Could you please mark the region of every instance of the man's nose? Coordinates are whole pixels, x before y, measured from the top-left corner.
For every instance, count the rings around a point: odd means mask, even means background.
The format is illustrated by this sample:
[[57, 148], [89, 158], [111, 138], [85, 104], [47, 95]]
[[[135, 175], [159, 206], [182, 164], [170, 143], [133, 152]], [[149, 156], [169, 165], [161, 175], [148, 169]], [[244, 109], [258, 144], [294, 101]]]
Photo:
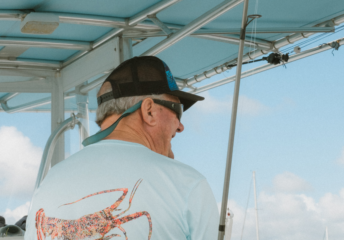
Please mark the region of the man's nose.
[[180, 122], [179, 121], [179, 125], [177, 129], [177, 132], [182, 133], [180, 132], [184, 131], [184, 125]]

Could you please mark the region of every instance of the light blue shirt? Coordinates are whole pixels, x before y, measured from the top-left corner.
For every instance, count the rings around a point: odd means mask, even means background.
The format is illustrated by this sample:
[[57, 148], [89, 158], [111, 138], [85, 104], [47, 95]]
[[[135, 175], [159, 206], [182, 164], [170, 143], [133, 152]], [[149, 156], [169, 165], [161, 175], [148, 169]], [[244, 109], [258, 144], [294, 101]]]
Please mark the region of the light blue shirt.
[[[208, 240], [217, 239], [219, 216], [216, 202], [211, 189], [204, 176], [189, 166], [154, 152], [142, 145], [118, 140], [104, 140], [94, 144], [90, 145], [52, 168], [49, 172], [39, 188], [35, 191], [28, 216], [25, 240], [42, 239], [96, 239], [104, 237], [104, 239], [125, 239], [125, 233], [129, 240], [149, 239], [154, 240]], [[131, 205], [128, 204], [132, 195]], [[67, 205], [63, 204], [74, 203]]]

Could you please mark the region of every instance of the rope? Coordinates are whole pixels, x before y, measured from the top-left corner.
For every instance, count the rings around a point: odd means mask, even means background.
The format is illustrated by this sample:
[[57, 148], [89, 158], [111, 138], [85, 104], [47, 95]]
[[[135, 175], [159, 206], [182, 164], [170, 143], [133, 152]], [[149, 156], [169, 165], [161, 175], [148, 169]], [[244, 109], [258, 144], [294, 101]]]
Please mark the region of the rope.
[[[250, 52], [256, 49], [256, 36], [257, 20], [259, 19], [254, 19], [253, 23], [253, 27], [251, 31], [251, 35], [249, 51]], [[254, 14], [258, 14], [258, 8], [259, 0], [256, 0], [255, 5], [255, 7]], [[253, 42], [252, 40], [253, 38]]]
[[252, 187], [252, 180], [251, 178], [249, 190], [248, 197], [246, 205], [246, 208], [244, 218], [243, 226], [242, 228], [240, 240], [242, 240], [243, 236], [244, 229], [246, 217], [248, 206], [250, 198], [251, 189]]

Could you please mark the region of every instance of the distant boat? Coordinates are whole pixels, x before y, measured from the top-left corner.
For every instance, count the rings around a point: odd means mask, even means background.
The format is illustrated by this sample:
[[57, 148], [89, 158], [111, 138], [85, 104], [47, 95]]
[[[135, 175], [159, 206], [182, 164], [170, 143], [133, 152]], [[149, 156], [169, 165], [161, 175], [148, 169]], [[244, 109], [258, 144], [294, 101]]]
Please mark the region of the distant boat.
[[328, 235], [328, 227], [326, 227], [325, 232], [325, 240], [329, 240]]
[[[225, 236], [224, 240], [230, 240], [231, 238], [232, 231], [233, 221], [234, 214], [227, 208], [227, 213], [225, 223]], [[255, 172], [254, 170], [252, 176], [254, 187], [254, 197], [255, 203], [256, 221], [256, 234], [257, 240], [259, 240], [259, 232], [258, 213], [257, 200], [256, 183], [256, 179]], [[245, 218], [244, 220], [244, 225], [245, 223]], [[328, 240], [328, 238], [325, 239]], [[242, 235], [241, 238], [242, 240]]]
[[[256, 178], [255, 171], [253, 171], [252, 176], [253, 183], [254, 187], [254, 195], [255, 205], [255, 209], [256, 215], [255, 213], [256, 219], [256, 236], [257, 240], [259, 240], [259, 227], [258, 214], [257, 199], [256, 182]], [[249, 198], [251, 189], [251, 184], [250, 187], [248, 198], [246, 209], [245, 213], [243, 226], [242, 229], [241, 237], [240, 239], [242, 240], [244, 229], [245, 222], [247, 209], [248, 205]], [[226, 238], [225, 240], [227, 240]]]
[[229, 209], [228, 207], [227, 209], [227, 214], [225, 222], [225, 235], [224, 240], [230, 240], [231, 238], [232, 233], [233, 219], [234, 215]]

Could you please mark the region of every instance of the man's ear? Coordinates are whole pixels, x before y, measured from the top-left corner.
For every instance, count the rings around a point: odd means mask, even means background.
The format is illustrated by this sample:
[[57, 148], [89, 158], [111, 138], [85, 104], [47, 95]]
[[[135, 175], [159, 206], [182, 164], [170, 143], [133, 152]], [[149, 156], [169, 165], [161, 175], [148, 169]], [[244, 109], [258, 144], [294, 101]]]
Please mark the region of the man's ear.
[[144, 99], [141, 105], [141, 111], [143, 120], [147, 125], [151, 126], [155, 126], [157, 123], [157, 110], [158, 110], [154, 102], [151, 98], [147, 98], [145, 99]]

